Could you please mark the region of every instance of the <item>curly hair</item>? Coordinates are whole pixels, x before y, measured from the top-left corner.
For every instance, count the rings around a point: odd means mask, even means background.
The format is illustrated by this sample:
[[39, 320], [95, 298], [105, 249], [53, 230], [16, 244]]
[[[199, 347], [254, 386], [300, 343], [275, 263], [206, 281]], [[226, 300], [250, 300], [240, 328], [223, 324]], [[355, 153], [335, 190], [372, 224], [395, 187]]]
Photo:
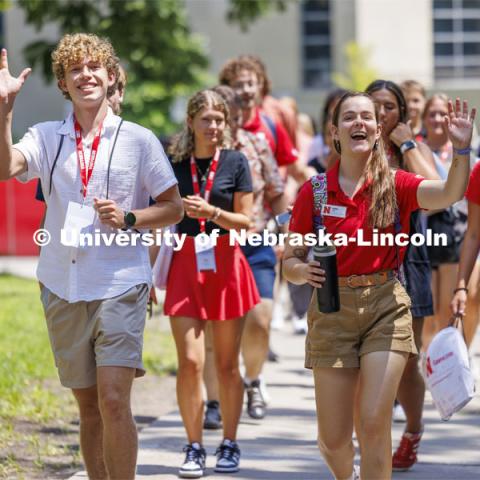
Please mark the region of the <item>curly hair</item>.
[[252, 54], [246, 54], [239, 57], [241, 59], [245, 59], [255, 64], [257, 68], [258, 73], [257, 73], [259, 80], [262, 85], [262, 89], [261, 93], [262, 97], [264, 97], [270, 94], [272, 89], [272, 83], [267, 73], [266, 65], [261, 59], [260, 57]]
[[259, 82], [262, 82], [263, 77], [259, 69], [257, 64], [249, 58], [246, 58], [246, 56], [241, 56], [229, 60], [225, 63], [219, 73], [219, 84], [224, 85], [232, 86], [233, 81], [242, 70], [247, 70], [247, 71], [255, 73]]
[[[116, 80], [119, 78], [119, 60], [115, 53], [112, 45], [108, 39], [99, 37], [93, 34], [79, 33], [74, 34], [67, 34], [62, 37], [52, 54], [52, 69], [58, 84], [61, 80], [65, 80], [66, 69], [71, 65], [83, 61], [86, 57], [99, 62], [106, 68], [109, 74], [113, 73]], [[116, 83], [108, 88], [107, 96], [112, 95], [116, 88]], [[61, 89], [63, 94], [67, 99], [71, 99], [69, 94]]]
[[[223, 133], [222, 143], [219, 148], [228, 148], [231, 146], [229, 108], [224, 99], [217, 93], [212, 90], [206, 89], [198, 92], [191, 97], [187, 106], [187, 118], [193, 120], [198, 113], [205, 108], [212, 108], [222, 113], [225, 118], [225, 129]], [[185, 159], [190, 157], [194, 153], [195, 143], [194, 131], [189, 127], [186, 121], [181, 132], [173, 137], [169, 150], [174, 163], [180, 162]]]

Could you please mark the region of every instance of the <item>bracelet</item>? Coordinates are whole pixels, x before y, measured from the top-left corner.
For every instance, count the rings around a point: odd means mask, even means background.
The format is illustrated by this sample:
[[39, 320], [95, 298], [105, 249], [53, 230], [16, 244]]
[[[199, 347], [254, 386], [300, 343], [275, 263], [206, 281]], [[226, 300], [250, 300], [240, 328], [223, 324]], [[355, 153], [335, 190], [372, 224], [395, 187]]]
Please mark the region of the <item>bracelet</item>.
[[459, 149], [453, 148], [454, 153], [458, 154], [459, 155], [468, 155], [471, 153], [472, 149], [470, 146], [462, 149]]
[[219, 218], [221, 213], [221, 210], [218, 206], [217, 208], [216, 206], [214, 214], [210, 219], [210, 221], [214, 221], [218, 219]]
[[454, 295], [455, 294], [460, 291], [465, 291], [468, 295], [468, 288], [464, 287], [460, 287], [453, 290]]

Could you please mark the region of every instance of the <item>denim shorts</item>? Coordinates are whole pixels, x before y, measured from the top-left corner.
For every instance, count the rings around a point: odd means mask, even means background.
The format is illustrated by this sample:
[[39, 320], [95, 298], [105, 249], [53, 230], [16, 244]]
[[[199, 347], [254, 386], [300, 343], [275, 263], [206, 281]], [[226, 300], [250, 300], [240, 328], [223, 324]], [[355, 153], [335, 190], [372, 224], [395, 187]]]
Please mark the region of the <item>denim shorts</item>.
[[249, 264], [255, 279], [256, 285], [261, 298], [273, 299], [273, 294], [275, 278], [275, 268], [277, 260], [273, 248], [269, 246], [253, 246], [247, 245], [242, 247], [242, 250]]
[[[428, 256], [427, 248], [425, 245], [417, 246], [409, 245], [404, 260], [403, 265], [406, 282], [406, 289], [411, 299], [412, 303], [411, 311], [413, 318], [433, 315], [433, 302], [431, 288], [431, 268]], [[416, 232], [421, 233], [425, 233], [426, 219], [424, 215], [418, 211], [412, 213], [411, 218], [411, 234]]]

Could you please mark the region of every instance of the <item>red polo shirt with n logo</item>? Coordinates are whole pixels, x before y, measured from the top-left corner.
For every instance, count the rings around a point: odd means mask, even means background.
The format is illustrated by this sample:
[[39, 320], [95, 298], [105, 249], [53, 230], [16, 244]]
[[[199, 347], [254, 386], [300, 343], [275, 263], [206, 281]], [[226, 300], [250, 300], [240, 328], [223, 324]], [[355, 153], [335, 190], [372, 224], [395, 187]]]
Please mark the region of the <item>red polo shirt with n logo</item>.
[[[327, 203], [323, 208], [323, 222], [328, 233], [333, 235], [339, 233], [345, 234], [350, 239], [359, 237], [359, 231], [362, 230], [363, 241], [368, 242], [373, 240], [373, 229], [368, 222], [368, 213], [370, 202], [366, 182], [352, 198], [348, 197], [342, 190], [338, 180], [340, 160], [334, 167], [327, 172], [327, 182], [328, 198]], [[396, 250], [395, 246], [361, 246], [350, 240], [347, 245], [337, 246], [337, 263], [339, 276], [349, 276], [355, 274], [370, 274], [375, 272], [397, 268]], [[417, 188], [424, 178], [398, 169], [395, 175], [395, 184], [398, 207], [400, 214], [401, 233], [409, 234], [410, 214], [419, 208], [417, 200]], [[312, 185], [309, 180], [302, 186], [295, 202], [289, 228], [291, 232], [305, 234], [314, 232], [313, 217], [313, 192]], [[394, 224], [384, 229], [377, 229], [378, 235], [382, 233], [390, 233], [395, 234]], [[400, 264], [403, 260], [407, 246], [399, 248]]]

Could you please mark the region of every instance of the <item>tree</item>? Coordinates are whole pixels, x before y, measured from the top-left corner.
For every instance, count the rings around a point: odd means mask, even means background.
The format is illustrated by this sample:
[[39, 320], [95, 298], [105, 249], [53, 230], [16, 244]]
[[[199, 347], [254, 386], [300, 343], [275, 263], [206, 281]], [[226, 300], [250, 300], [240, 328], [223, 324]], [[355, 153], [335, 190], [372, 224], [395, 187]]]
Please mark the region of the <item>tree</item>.
[[358, 91], [362, 91], [374, 80], [379, 77], [376, 70], [369, 65], [369, 60], [370, 54], [369, 50], [362, 47], [355, 42], [353, 41], [347, 43], [344, 50], [347, 62], [346, 69], [346, 73], [342, 73], [336, 72], [332, 74], [332, 81], [339, 87], [349, 90]]
[[[87, 31], [109, 38], [128, 73], [128, 84], [123, 116], [144, 125], [159, 134], [170, 134], [176, 127], [170, 118], [170, 109], [176, 97], [187, 96], [206, 83], [206, 68], [209, 62], [203, 51], [201, 40], [192, 35], [188, 27], [183, 3], [178, 0], [51, 0], [47, 2], [40, 0], [18, 0], [26, 15], [26, 20], [38, 30], [49, 22], [56, 23], [61, 34]], [[45, 77], [51, 79], [51, 53], [57, 43], [40, 39], [27, 46], [24, 53], [29, 64], [41, 68]]]
[[[176, 98], [188, 96], [196, 90], [208, 84], [210, 79], [206, 71], [208, 60], [204, 52], [201, 38], [192, 34], [188, 26], [185, 11], [184, 0], [47, 0], [18, 0], [17, 4], [24, 10], [27, 22], [39, 30], [46, 24], [51, 22], [57, 25], [60, 33], [89, 32], [109, 38], [128, 73], [128, 87], [122, 115], [147, 127], [159, 134], [170, 134], [177, 128], [169, 113]], [[229, 22], [239, 24], [243, 31], [258, 18], [272, 10], [283, 11], [286, 7], [287, 0], [231, 0], [226, 15]], [[40, 39], [27, 45], [24, 52], [27, 62], [33, 67], [40, 67], [46, 80], [52, 80], [51, 54], [57, 42]], [[0, 11], [9, 8], [11, 1], [0, 0]]]
[[271, 11], [277, 11], [281, 12], [285, 11], [287, 4], [287, 0], [230, 0], [230, 4], [226, 16], [228, 21], [232, 23], [237, 23], [244, 32], [248, 30], [249, 26], [258, 18], [265, 15]]

